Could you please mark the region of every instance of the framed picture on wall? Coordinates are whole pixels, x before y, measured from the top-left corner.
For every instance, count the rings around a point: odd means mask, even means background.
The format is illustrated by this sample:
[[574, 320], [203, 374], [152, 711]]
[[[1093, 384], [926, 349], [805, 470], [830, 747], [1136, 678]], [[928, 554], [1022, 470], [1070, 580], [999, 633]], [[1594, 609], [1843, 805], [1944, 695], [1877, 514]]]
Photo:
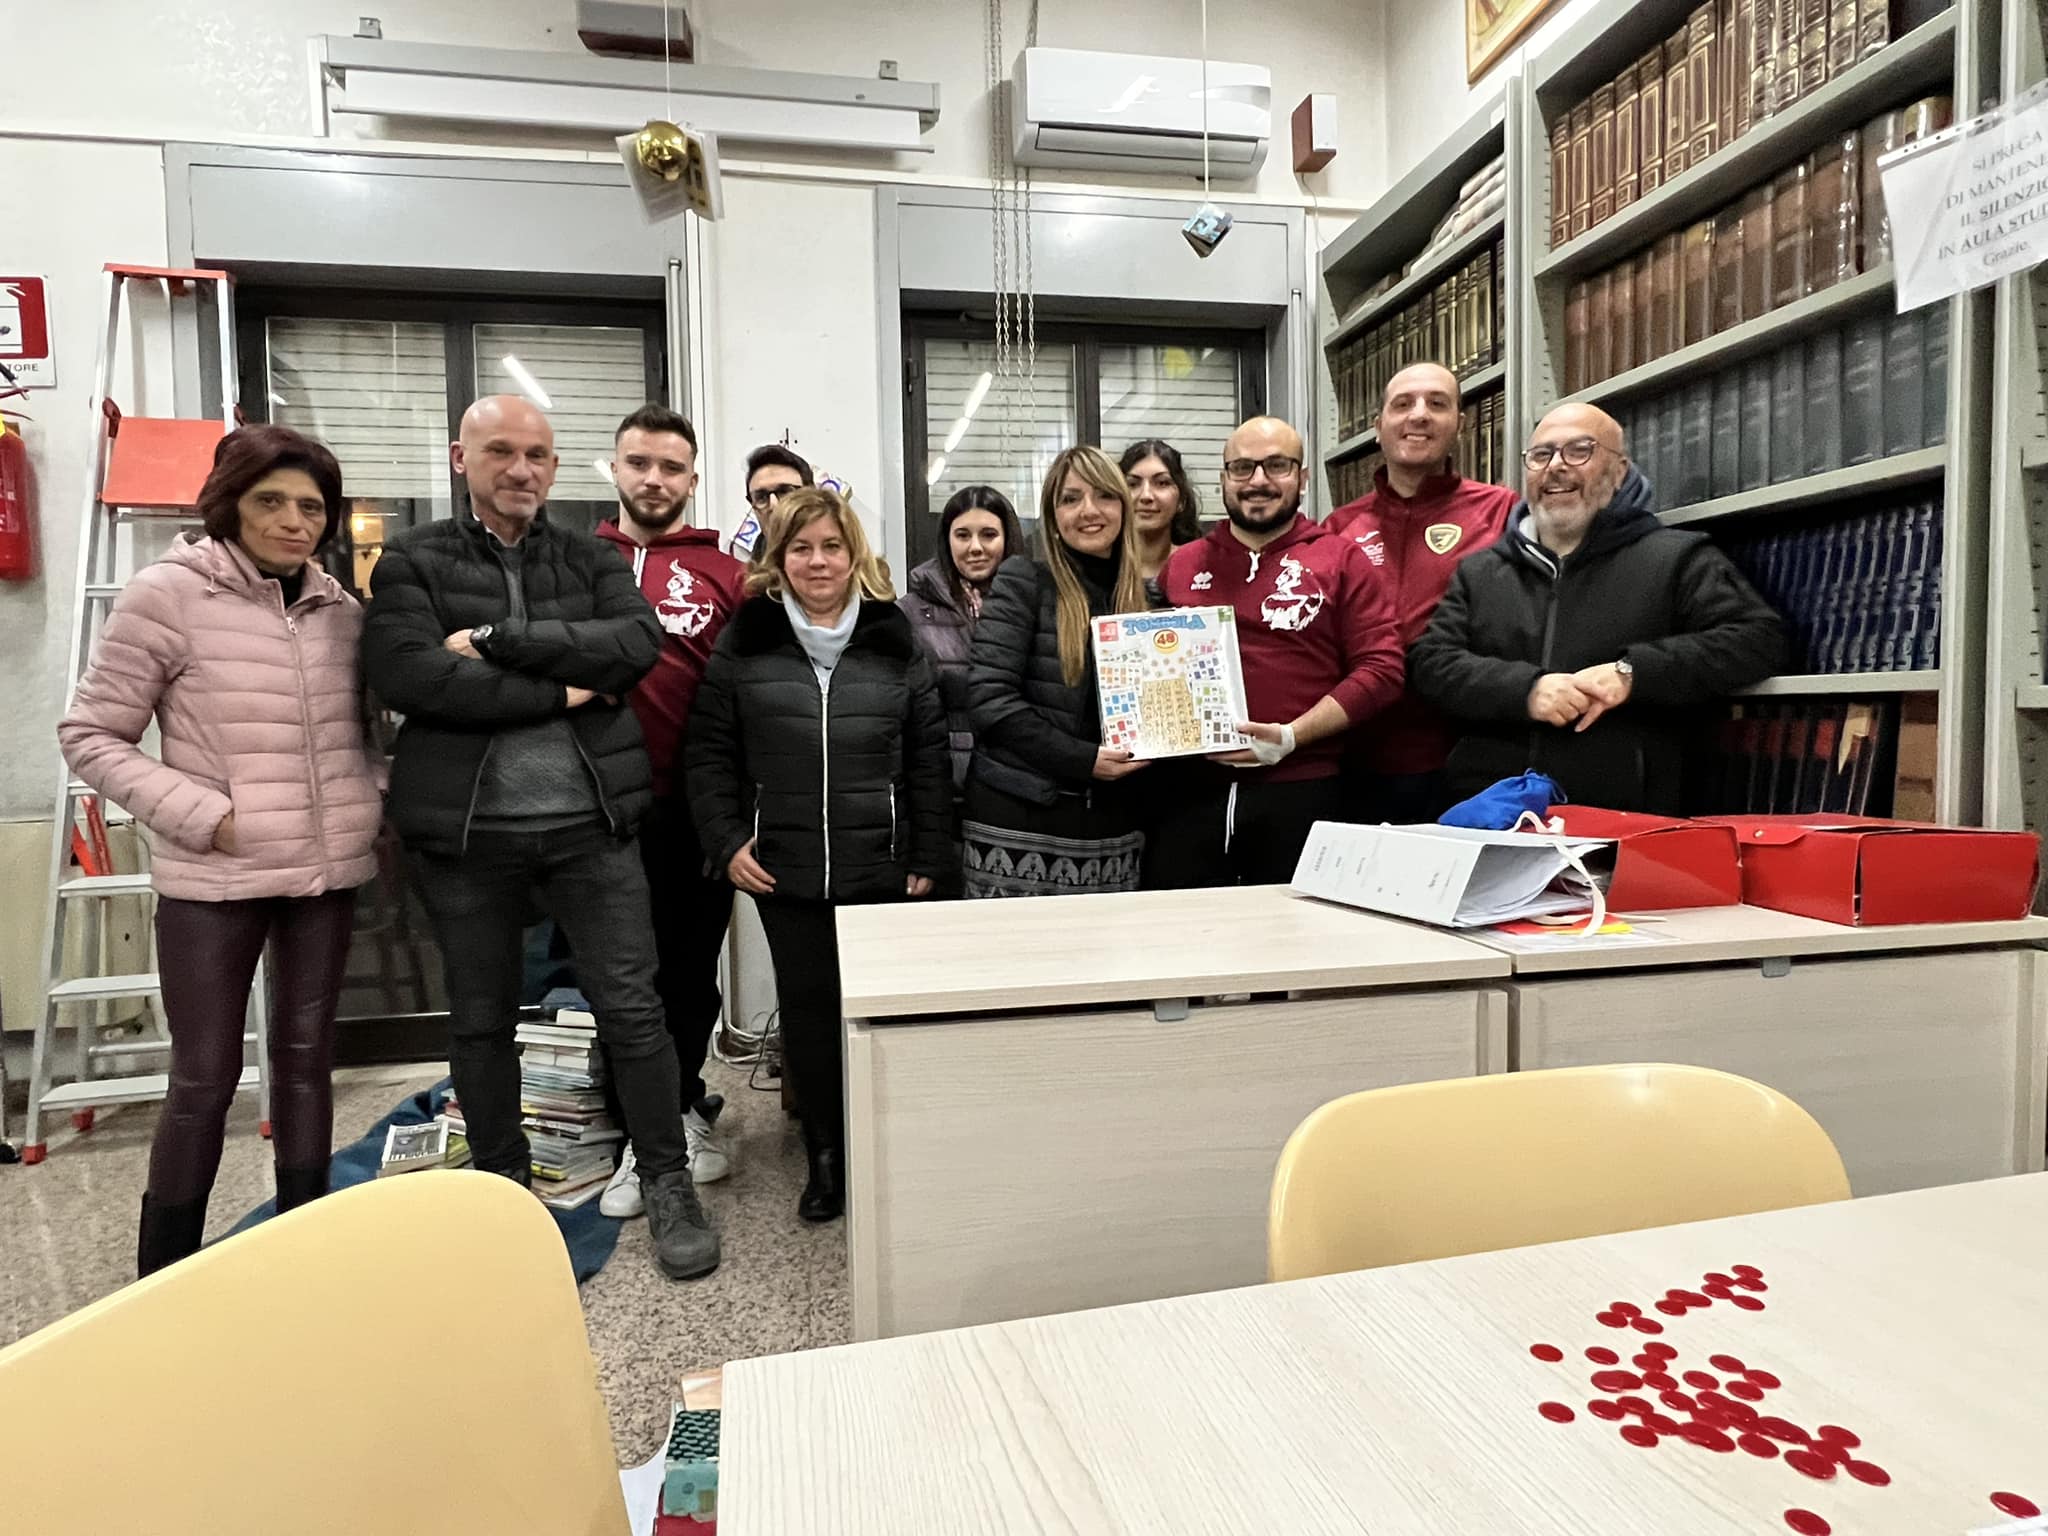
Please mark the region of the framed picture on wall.
[[1477, 81], [1507, 52], [1552, 4], [1554, 0], [1464, 0], [1468, 83]]

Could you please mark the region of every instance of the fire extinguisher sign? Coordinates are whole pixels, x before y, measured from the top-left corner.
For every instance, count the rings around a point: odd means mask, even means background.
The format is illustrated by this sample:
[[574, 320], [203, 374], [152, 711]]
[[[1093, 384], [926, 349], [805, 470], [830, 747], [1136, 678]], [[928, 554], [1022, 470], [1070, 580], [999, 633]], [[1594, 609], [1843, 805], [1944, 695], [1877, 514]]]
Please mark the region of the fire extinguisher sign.
[[0, 365], [10, 371], [18, 384], [30, 388], [51, 388], [57, 383], [49, 323], [46, 279], [41, 276], [0, 276]]

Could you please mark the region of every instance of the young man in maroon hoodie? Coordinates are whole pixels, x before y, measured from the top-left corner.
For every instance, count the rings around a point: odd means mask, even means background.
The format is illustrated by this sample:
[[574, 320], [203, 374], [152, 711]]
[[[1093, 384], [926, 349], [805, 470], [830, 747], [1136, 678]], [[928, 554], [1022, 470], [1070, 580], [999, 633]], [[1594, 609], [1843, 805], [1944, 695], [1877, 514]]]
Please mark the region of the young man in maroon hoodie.
[[[1467, 480], [1451, 468], [1451, 456], [1460, 425], [1462, 395], [1454, 374], [1437, 363], [1420, 363], [1399, 371], [1387, 384], [1377, 424], [1385, 466], [1376, 473], [1374, 490], [1330, 514], [1324, 526], [1356, 542], [1393, 591], [1403, 650], [1422, 636], [1460, 561], [1498, 541], [1517, 496], [1512, 489]], [[1444, 769], [1454, 735], [1442, 714], [1409, 688], [1366, 728], [1348, 733], [1343, 759], [1346, 818], [1367, 822], [1433, 822], [1451, 803]]]
[[[709, 871], [679, 786], [682, 743], [695, 697], [718, 635], [743, 598], [744, 566], [720, 549], [718, 532], [689, 525], [686, 514], [696, 482], [697, 438], [689, 420], [664, 406], [648, 404], [624, 419], [616, 433], [612, 475], [620, 500], [618, 516], [596, 530], [625, 556], [664, 633], [656, 665], [630, 695], [652, 767], [655, 802], [638, 835], [650, 892], [658, 963], [656, 984], [679, 1059], [691, 1172], [697, 1184], [715, 1182], [729, 1174], [732, 1154], [715, 1131], [723, 1097], [709, 1094], [701, 1073], [721, 1007], [716, 968], [731, 914], [732, 886]], [[599, 1203], [604, 1214], [621, 1218], [642, 1214], [631, 1147]]]
[[1253, 747], [1214, 758], [1214, 767], [1189, 776], [1179, 799], [1147, 837], [1147, 886], [1161, 888], [1287, 882], [1314, 822], [1344, 815], [1338, 777], [1343, 734], [1393, 702], [1402, 689], [1403, 661], [1390, 588], [1357, 544], [1330, 533], [1299, 510], [1309, 479], [1300, 435], [1285, 422], [1261, 416], [1241, 425], [1226, 444], [1221, 485], [1227, 519], [1203, 539], [1175, 550], [1158, 581], [1173, 606], [1233, 606], [1244, 673]]

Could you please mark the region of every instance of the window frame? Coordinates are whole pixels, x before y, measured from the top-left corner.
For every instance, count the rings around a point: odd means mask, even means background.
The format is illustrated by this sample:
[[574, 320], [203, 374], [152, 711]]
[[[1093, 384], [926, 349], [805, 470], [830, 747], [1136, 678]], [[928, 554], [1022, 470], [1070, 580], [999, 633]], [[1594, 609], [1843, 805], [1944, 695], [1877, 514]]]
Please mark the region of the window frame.
[[[1171, 344], [1231, 349], [1238, 356], [1238, 419], [1264, 413], [1267, 396], [1267, 336], [1264, 330], [1245, 327], [1191, 326], [1171, 321], [1106, 325], [1079, 320], [1040, 320], [1036, 328], [1040, 345], [1073, 346], [1075, 354], [1073, 410], [1080, 442], [1102, 447], [1101, 351], [1106, 346]], [[936, 553], [935, 513], [924, 476], [931, 451], [924, 344], [930, 340], [990, 340], [992, 317], [908, 311], [903, 316], [905, 494], [907, 566], [913, 567]], [[1036, 506], [1017, 508], [1021, 517], [1036, 518]]]

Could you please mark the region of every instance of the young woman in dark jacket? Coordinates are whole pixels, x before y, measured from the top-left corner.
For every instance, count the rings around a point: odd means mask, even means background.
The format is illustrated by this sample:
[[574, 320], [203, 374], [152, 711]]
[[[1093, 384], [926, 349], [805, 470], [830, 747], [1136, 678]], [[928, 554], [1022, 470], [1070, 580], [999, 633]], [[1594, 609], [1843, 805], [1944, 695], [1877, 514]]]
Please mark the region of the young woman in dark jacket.
[[1041, 489], [1038, 562], [1012, 557], [996, 573], [970, 653], [969, 702], [976, 742], [963, 805], [964, 881], [968, 897], [1019, 896], [1136, 889], [1143, 844], [1130, 803], [1115, 783], [1144, 767], [1126, 752], [1102, 747], [1089, 620], [1103, 614], [1143, 611], [1148, 605], [1134, 550], [1135, 528], [1130, 493], [1116, 464], [1094, 447], [1069, 448], [1054, 460]]
[[831, 489], [805, 488], [783, 499], [770, 523], [765, 554], [746, 579], [750, 594], [721, 635], [695, 702], [684, 760], [692, 812], [707, 856], [757, 902], [776, 973], [782, 1034], [810, 1160], [798, 1213], [809, 1222], [831, 1220], [843, 1210], [843, 1105], [841, 1095], [841, 1016], [835, 906], [925, 897], [955, 864], [949, 829], [952, 806], [944, 718], [934, 677], [849, 504]]
[[913, 569], [898, 605], [909, 620], [922, 650], [933, 664], [947, 718], [956, 799], [964, 789], [973, 743], [968, 700], [968, 669], [972, 637], [996, 571], [1007, 557], [1025, 552], [1020, 522], [1008, 498], [990, 485], [974, 485], [958, 490], [944, 506], [939, 527], [938, 553]]

